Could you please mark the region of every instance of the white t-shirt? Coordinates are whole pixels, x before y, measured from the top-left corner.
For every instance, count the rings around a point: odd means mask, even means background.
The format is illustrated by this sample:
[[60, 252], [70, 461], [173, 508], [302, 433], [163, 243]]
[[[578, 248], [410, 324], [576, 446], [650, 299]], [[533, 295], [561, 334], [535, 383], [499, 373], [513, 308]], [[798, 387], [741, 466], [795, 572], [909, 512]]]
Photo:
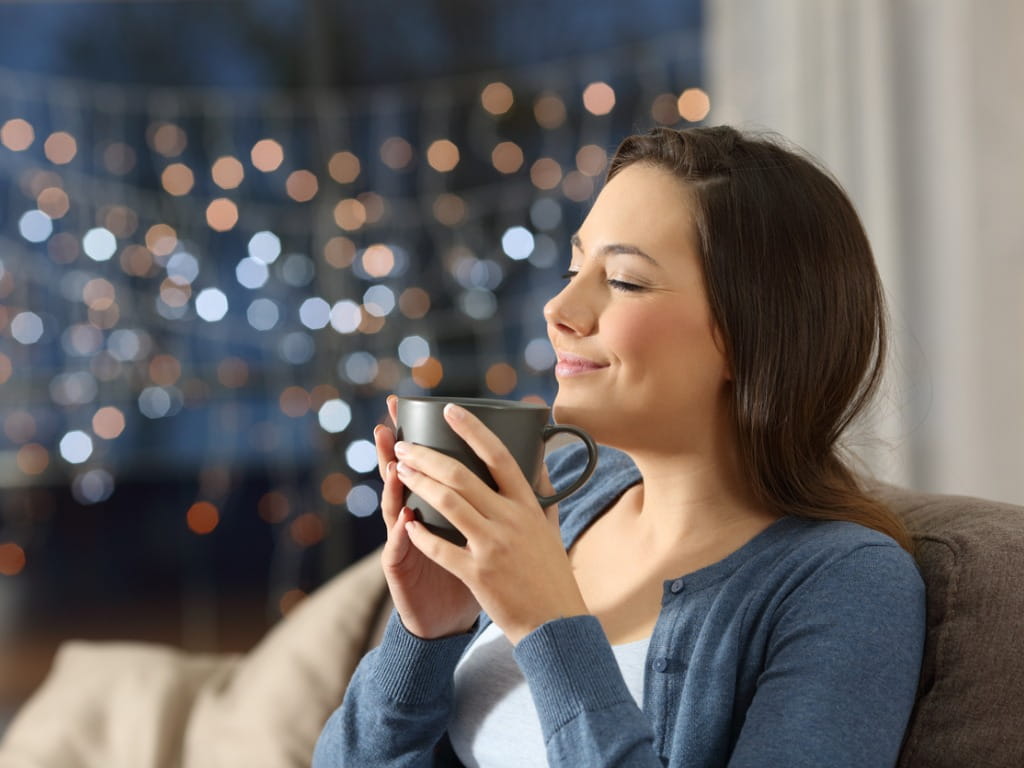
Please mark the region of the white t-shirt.
[[[455, 753], [467, 768], [517, 768], [544, 767], [548, 766], [539, 718], [527, 684], [513, 656], [513, 646], [493, 622], [470, 645], [455, 670], [455, 708], [449, 727], [449, 736]], [[642, 707], [645, 663], [650, 637], [612, 648], [627, 687], [638, 705]]]

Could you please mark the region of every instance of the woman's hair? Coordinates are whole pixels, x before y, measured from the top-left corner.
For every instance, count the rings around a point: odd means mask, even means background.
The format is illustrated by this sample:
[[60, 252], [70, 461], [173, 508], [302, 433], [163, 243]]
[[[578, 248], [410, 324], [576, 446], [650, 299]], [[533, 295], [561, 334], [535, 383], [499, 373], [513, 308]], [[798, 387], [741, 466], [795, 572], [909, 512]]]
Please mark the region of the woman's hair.
[[744, 134], [728, 126], [678, 130], [661, 128], [623, 140], [611, 162], [607, 179], [635, 162], [670, 170], [690, 191], [708, 299], [732, 372], [732, 409], [743, 465], [758, 499], [771, 510], [799, 517], [853, 521], [889, 535], [909, 552], [912, 539], [903, 524], [884, 504], [868, 495], [839, 453], [838, 438], [868, 404], [880, 384], [887, 349], [885, 308], [881, 283], [863, 226], [841, 186], [815, 163], [777, 140]]

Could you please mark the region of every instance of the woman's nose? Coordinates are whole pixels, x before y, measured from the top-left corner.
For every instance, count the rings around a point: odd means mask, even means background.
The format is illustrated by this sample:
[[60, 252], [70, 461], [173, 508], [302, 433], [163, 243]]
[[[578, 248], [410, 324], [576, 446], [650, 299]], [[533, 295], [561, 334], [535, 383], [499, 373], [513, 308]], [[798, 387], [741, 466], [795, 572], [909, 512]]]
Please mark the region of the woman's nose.
[[579, 287], [570, 281], [562, 290], [546, 303], [543, 312], [544, 317], [548, 325], [561, 331], [581, 335], [587, 335], [592, 327], [594, 314], [580, 295]]

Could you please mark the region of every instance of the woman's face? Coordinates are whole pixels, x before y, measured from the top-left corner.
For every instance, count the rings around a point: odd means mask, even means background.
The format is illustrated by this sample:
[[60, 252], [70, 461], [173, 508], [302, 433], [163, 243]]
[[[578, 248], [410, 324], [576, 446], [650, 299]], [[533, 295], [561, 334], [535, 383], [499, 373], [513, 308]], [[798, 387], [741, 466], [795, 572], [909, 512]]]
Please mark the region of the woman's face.
[[572, 242], [572, 256], [567, 285], [545, 307], [548, 335], [557, 354], [556, 376], [559, 386], [554, 408], [556, 421], [584, 426], [599, 442], [625, 449], [693, 450], [711, 437], [709, 430], [717, 429], [726, 404], [725, 387], [729, 374], [721, 344], [717, 342], [698, 254], [696, 231], [687, 188], [667, 171], [650, 165], [632, 164], [606, 184]]

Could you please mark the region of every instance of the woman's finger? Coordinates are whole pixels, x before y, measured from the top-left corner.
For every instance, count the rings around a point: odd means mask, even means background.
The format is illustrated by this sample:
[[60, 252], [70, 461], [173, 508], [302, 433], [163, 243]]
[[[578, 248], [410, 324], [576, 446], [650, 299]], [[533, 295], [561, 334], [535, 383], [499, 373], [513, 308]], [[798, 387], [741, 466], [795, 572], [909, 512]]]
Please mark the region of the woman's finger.
[[397, 411], [398, 397], [392, 393], [386, 399], [387, 408], [392, 424], [397, 431]]
[[413, 545], [427, 558], [465, 583], [465, 575], [467, 567], [471, 565], [472, 557], [465, 548], [460, 547], [433, 533], [423, 524], [411, 518], [404, 526], [406, 535]]
[[402, 563], [409, 551], [411, 544], [406, 527], [407, 523], [414, 519], [411, 511], [407, 508], [402, 508], [392, 524], [388, 526], [387, 537], [381, 556], [381, 565], [386, 569], [394, 568]]
[[496, 484], [503, 495], [523, 499], [534, 497], [533, 489], [509, 450], [493, 432], [468, 410], [454, 404], [450, 403], [443, 409], [446, 420], [455, 433], [462, 438], [487, 467]]
[[387, 427], [383, 425], [378, 425], [373, 432], [374, 443], [376, 448], [378, 461], [379, 472], [382, 479], [386, 479], [386, 467], [390, 462], [395, 460], [394, 448], [395, 440], [394, 433]]
[[395, 523], [403, 506], [404, 498], [404, 488], [397, 476], [396, 463], [393, 459], [384, 470], [384, 478], [385, 482], [381, 498], [381, 509], [386, 527], [390, 529]]
[[421, 455], [413, 459], [410, 452], [405, 453], [397, 465], [398, 477], [402, 484], [435, 509], [462, 534], [468, 539], [480, 534], [485, 519], [466, 496], [464, 488], [466, 484], [482, 487], [492, 493], [482, 481], [460, 464], [449, 458], [428, 449], [416, 446], [417, 454], [435, 454], [440, 464], [451, 462], [456, 465], [455, 472], [461, 480], [452, 481], [437, 477], [432, 468], [428, 471], [421, 471], [409, 462], [414, 461], [418, 464], [429, 464], [428, 460], [420, 462]]

